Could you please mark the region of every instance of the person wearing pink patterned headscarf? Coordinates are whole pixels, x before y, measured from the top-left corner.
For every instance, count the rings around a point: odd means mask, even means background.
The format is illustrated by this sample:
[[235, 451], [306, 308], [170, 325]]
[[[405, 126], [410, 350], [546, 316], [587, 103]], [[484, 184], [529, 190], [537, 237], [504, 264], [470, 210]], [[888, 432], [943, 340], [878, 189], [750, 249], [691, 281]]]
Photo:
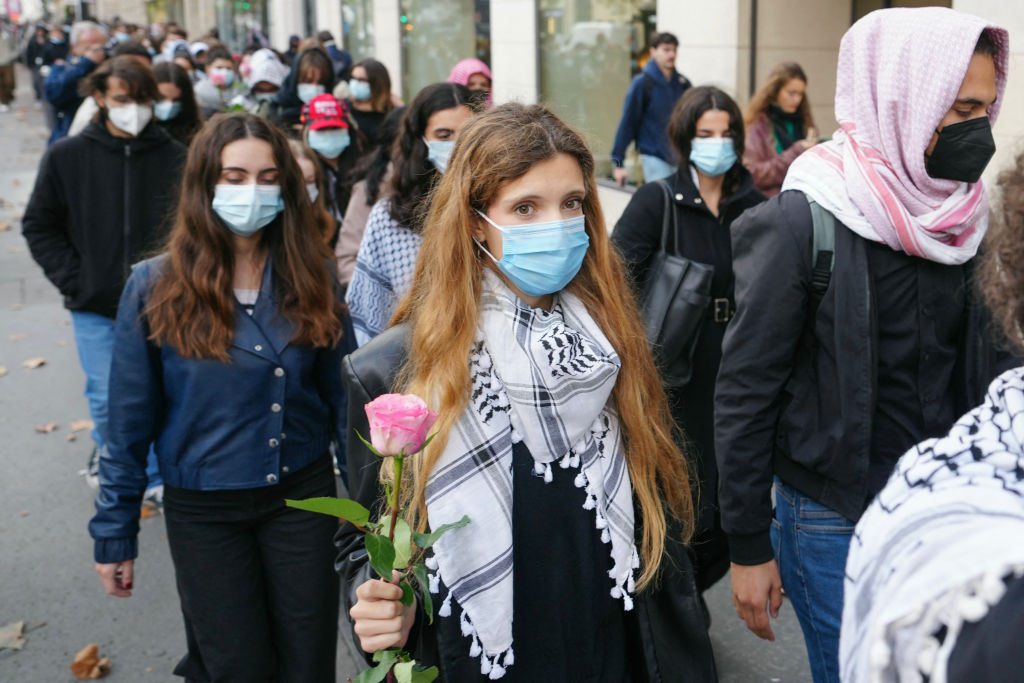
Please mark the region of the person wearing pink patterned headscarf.
[[482, 91], [486, 93], [486, 105], [489, 109], [493, 104], [491, 93], [492, 87], [492, 74], [487, 64], [479, 59], [470, 58], [459, 61], [453, 68], [446, 81], [466, 86], [471, 91]]
[[769, 618], [778, 616], [783, 585], [803, 629], [814, 681], [838, 681], [837, 657], [845, 562], [857, 519], [887, 480], [900, 456], [917, 442], [946, 433], [956, 417], [977, 403], [1004, 359], [989, 341], [984, 316], [969, 294], [972, 262], [988, 226], [988, 199], [981, 175], [996, 149], [990, 126], [997, 117], [1005, 86], [1008, 60], [1008, 32], [978, 18], [944, 8], [879, 10], [864, 17], [845, 34], [839, 50], [835, 109], [840, 128], [832, 140], [805, 151], [790, 167], [779, 195], [745, 213], [731, 227], [736, 313], [725, 335], [715, 397], [715, 445], [720, 475], [719, 506], [730, 549], [733, 598], [738, 614], [760, 638], [774, 639]]

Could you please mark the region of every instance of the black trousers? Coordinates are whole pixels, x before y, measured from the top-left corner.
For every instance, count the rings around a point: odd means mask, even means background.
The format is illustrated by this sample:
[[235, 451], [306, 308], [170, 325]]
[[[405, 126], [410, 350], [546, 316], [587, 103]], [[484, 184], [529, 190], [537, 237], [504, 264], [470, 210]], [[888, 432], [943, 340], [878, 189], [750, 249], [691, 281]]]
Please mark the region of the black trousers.
[[165, 519], [186, 631], [188, 652], [173, 672], [194, 683], [320, 683], [335, 682], [339, 581], [333, 569], [334, 551], [332, 538], [339, 524], [335, 518], [285, 507], [283, 500], [337, 495], [330, 456], [324, 457], [271, 487], [231, 491], [192, 491], [165, 486]]

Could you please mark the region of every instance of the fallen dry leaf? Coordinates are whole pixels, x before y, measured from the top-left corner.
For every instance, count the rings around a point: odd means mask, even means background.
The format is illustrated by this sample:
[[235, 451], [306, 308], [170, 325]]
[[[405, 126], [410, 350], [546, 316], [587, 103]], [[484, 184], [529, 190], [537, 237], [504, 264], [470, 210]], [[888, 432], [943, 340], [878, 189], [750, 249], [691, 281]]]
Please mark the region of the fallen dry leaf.
[[29, 369], [35, 369], [40, 367], [46, 364], [46, 358], [38, 357], [36, 358], [28, 359], [22, 363], [22, 366]]
[[70, 667], [73, 674], [77, 679], [97, 679], [106, 675], [109, 671], [111, 667], [109, 658], [100, 658], [97, 644], [91, 643], [77, 653]]
[[20, 186], [21, 182], [19, 179], [13, 179], [12, 183], [15, 187]]
[[7, 337], [9, 341], [18, 341], [23, 340], [28, 338], [28, 335], [23, 333], [18, 333], [16, 334], [11, 334]]
[[77, 440], [77, 438], [76, 434], [72, 433], [71, 433], [66, 436], [66, 441], [71, 442], [73, 442]]
[[59, 340], [55, 343], [59, 346], [63, 346], [61, 347], [67, 346], [69, 342], [66, 340]]
[[23, 309], [23, 305], [15, 303], [10, 305], [10, 310], [18, 311]]
[[6, 367], [2, 366], [0, 366], [0, 377], [4, 376], [4, 375], [8, 374], [8, 371]]
[[0, 650], [6, 649], [21, 650], [26, 642], [22, 636], [24, 625], [24, 621], [17, 621], [6, 625], [0, 628]]
[[50, 422], [43, 425], [39, 425], [35, 426], [35, 430], [40, 433], [50, 433], [58, 429], [58, 424], [55, 422]]
[[21, 517], [26, 517], [30, 515], [30, 512], [28, 511], [21, 511], [20, 514]]
[[144, 504], [141, 508], [140, 515], [140, 519], [147, 519], [155, 516], [159, 514], [159, 510], [156, 506]]
[[0, 223], [0, 232], [6, 231], [10, 229], [12, 224], [10, 223], [12, 222], [2, 222], [4, 223]]
[[94, 421], [87, 419], [81, 420], [72, 420], [70, 423], [70, 427], [72, 432], [77, 432], [86, 430], [90, 430], [94, 428]]
[[8, 247], [7, 252], [12, 254], [21, 253], [25, 250], [19, 247]]

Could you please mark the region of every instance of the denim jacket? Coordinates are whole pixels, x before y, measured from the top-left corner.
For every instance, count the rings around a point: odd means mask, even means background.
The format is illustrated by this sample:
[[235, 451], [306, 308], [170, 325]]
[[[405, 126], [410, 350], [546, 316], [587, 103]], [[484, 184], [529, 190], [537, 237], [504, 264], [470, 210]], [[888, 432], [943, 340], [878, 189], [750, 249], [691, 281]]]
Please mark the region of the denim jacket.
[[148, 339], [149, 329], [143, 314], [151, 285], [165, 257], [161, 256], [136, 265], [123, 293], [117, 315], [109, 395], [108, 451], [100, 456], [100, 489], [96, 502], [97, 512], [89, 524], [97, 562], [117, 562], [136, 557], [139, 510], [147, 479], [145, 472], [150, 443], [154, 444], [161, 474], [166, 485], [193, 490], [232, 490], [272, 486], [283, 476], [298, 471], [326, 453], [330, 442], [344, 432], [346, 404], [340, 372], [341, 359], [354, 339], [346, 314], [342, 341], [332, 350], [290, 344], [296, 328], [277, 312], [273, 290], [272, 261], [267, 262], [254, 312], [251, 316], [236, 302], [236, 326], [229, 351], [230, 361], [184, 358], [169, 344], [157, 345]]

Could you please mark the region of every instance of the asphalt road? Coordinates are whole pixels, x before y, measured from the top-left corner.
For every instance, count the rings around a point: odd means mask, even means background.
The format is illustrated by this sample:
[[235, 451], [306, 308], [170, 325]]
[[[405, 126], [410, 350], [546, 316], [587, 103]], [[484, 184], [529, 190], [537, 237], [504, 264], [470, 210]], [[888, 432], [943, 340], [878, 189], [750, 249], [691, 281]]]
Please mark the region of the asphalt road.
[[[73, 681], [69, 666], [76, 652], [89, 643], [98, 643], [102, 655], [111, 658], [112, 669], [106, 680], [116, 683], [181, 681], [170, 673], [186, 648], [162, 516], [142, 520], [133, 598], [117, 599], [104, 594], [93, 569], [91, 540], [86, 531], [94, 494], [79, 475], [92, 446], [87, 431], [71, 432], [71, 421], [89, 419], [70, 321], [58, 295], [29, 256], [19, 224], [47, 138], [42, 112], [34, 108], [27, 72], [19, 67], [17, 101], [11, 112], [0, 114], [0, 369], [0, 428], [0, 629], [11, 622], [24, 621], [24, 644], [21, 650], [0, 649], [0, 683], [44, 683]], [[788, 604], [774, 625], [777, 641], [769, 644], [754, 637], [734, 614], [726, 578], [706, 595], [713, 618], [711, 633], [722, 682], [811, 681], [802, 636]], [[360, 671], [344, 636], [339, 643], [338, 681]], [[46, 363], [33, 369], [22, 366], [25, 361], [42, 358]], [[57, 429], [43, 434], [35, 429], [55, 422]]]

